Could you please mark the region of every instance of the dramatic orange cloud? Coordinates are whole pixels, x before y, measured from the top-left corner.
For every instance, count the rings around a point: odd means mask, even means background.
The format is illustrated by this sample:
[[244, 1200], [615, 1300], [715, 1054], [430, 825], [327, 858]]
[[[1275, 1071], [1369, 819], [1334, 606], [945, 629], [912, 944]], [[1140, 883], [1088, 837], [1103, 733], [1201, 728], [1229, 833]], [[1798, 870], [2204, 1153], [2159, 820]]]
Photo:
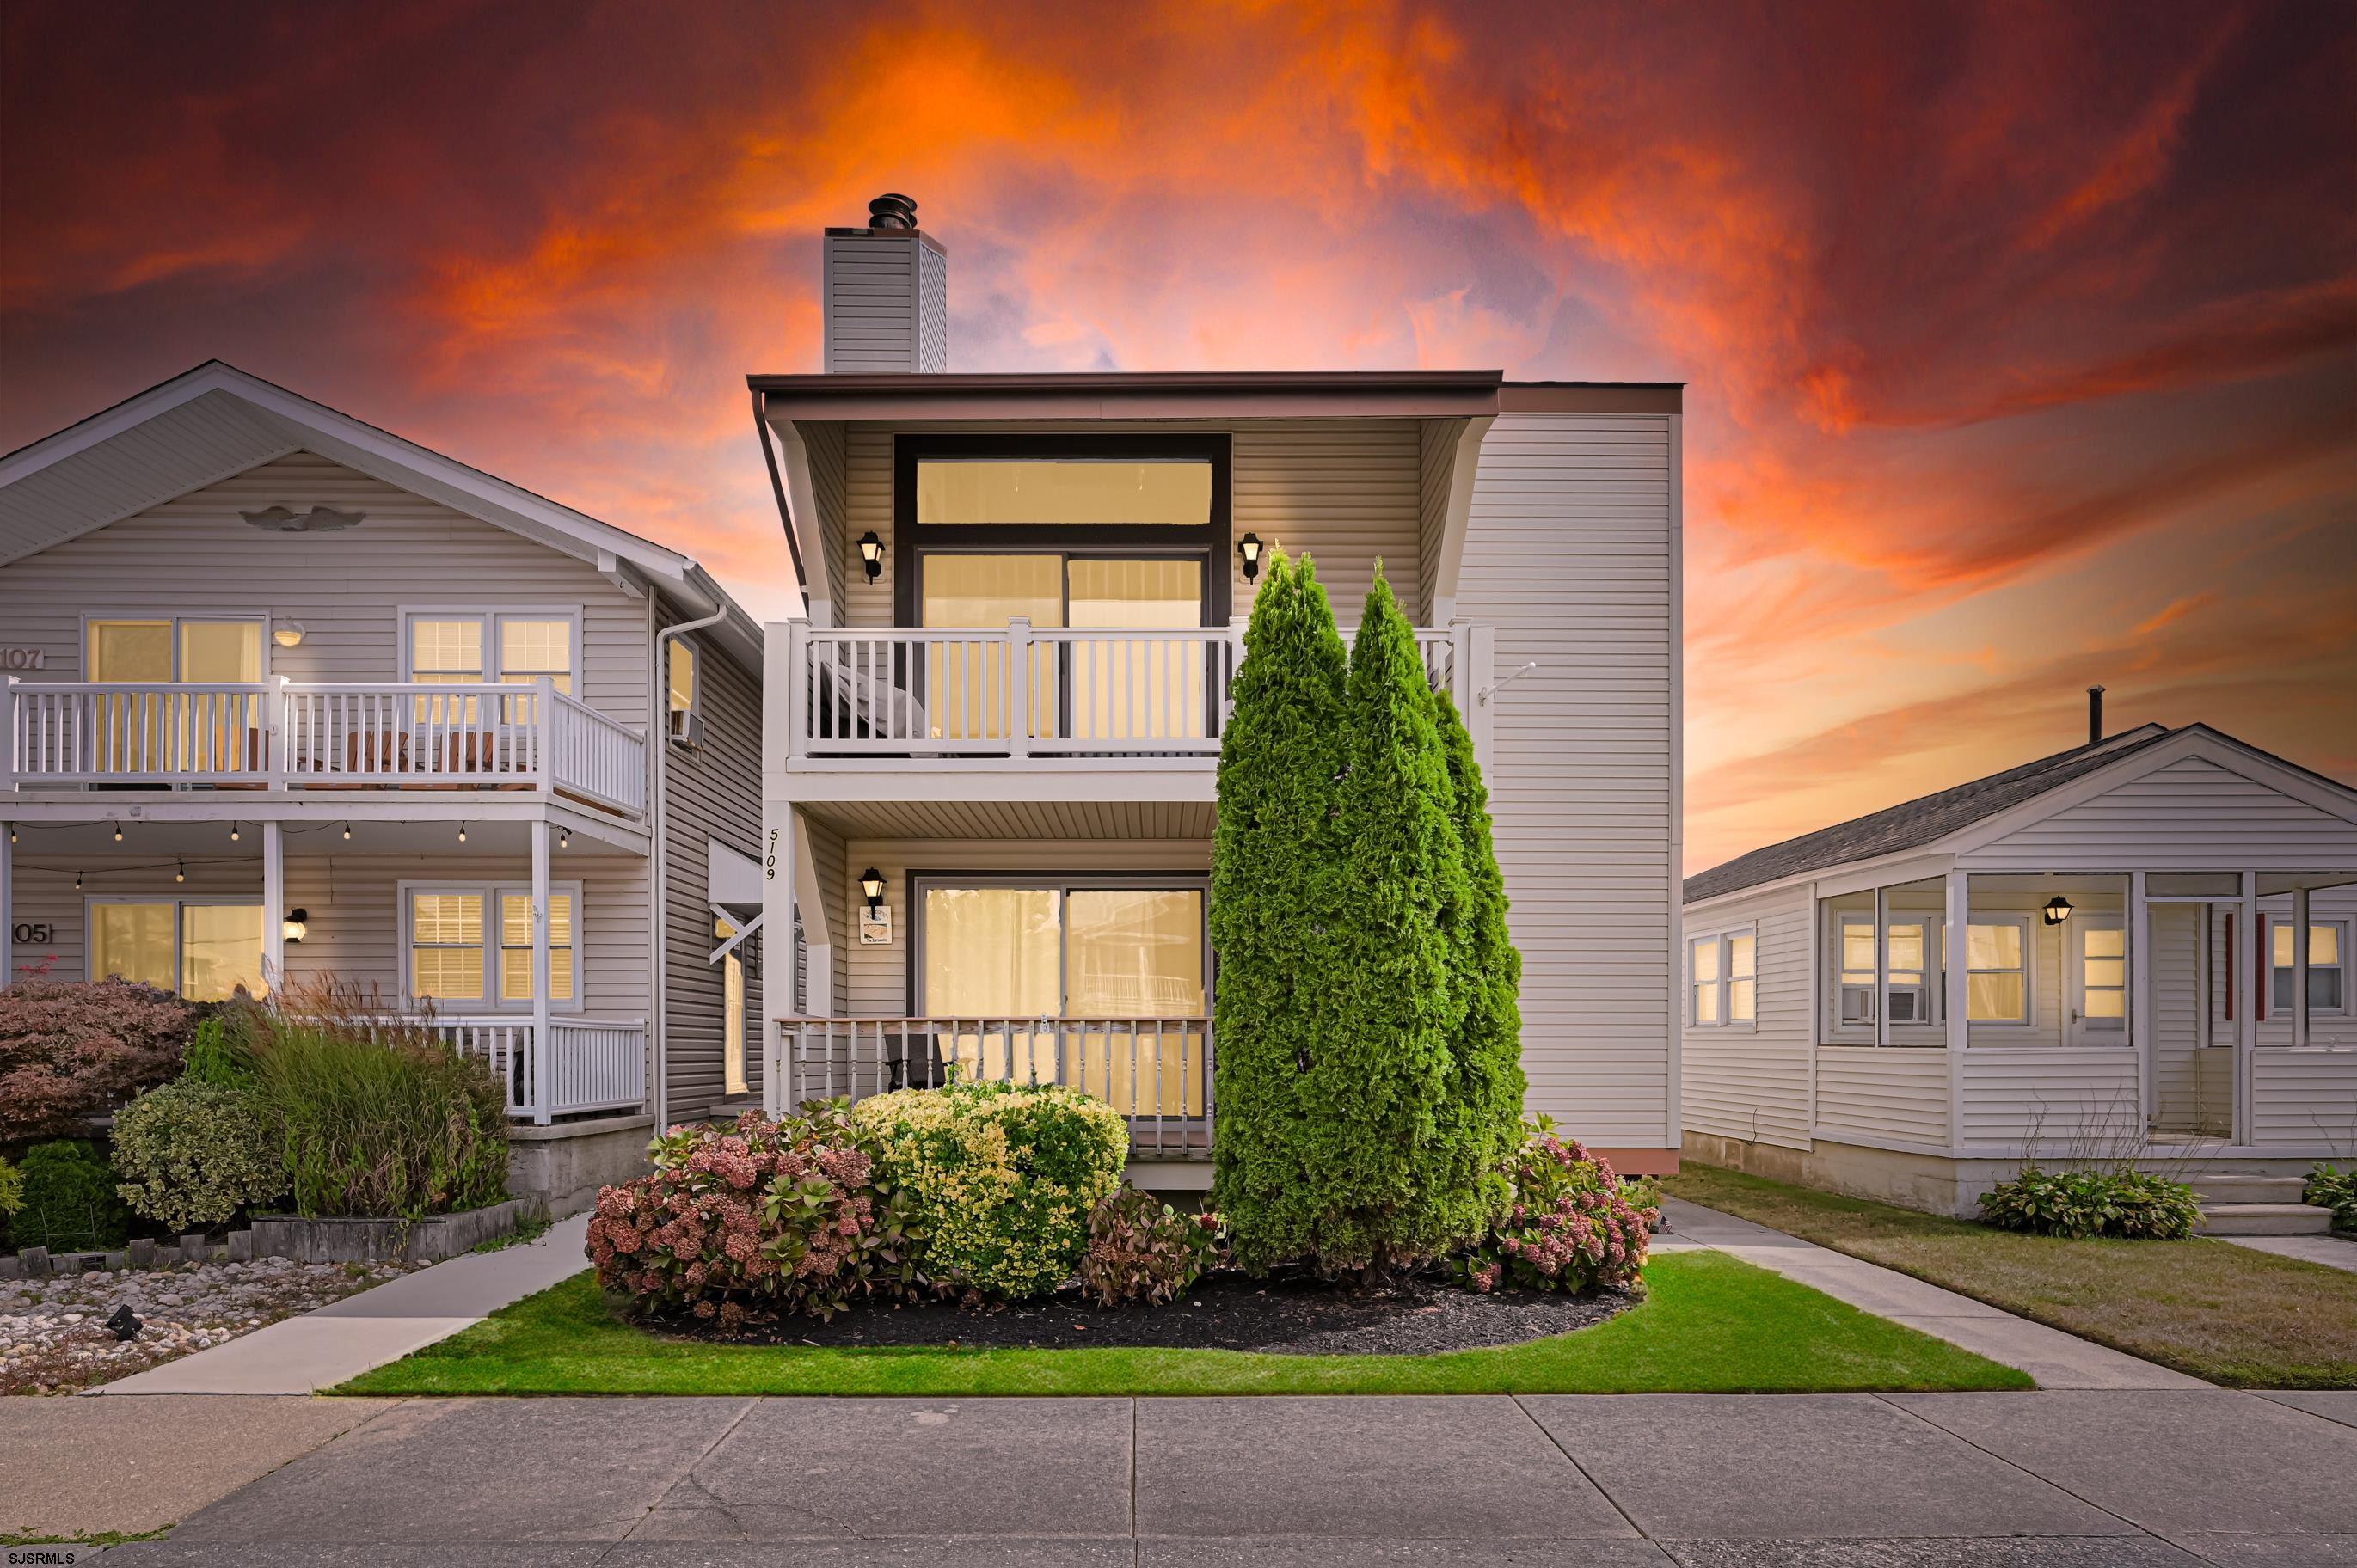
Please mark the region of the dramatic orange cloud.
[[2357, 779], [2357, 10], [2309, 4], [1639, 5], [1209, 4], [662, 7], [433, 0], [395, 8], [253, 5], [225, 12], [19, 3], [0, 20], [0, 446], [15, 446], [216, 355], [700, 556], [761, 614], [784, 614], [791, 592], [742, 376], [817, 366], [816, 232], [885, 188], [910, 191], [952, 252], [952, 360], [960, 369], [1480, 365], [1519, 377], [1687, 381], [1689, 858], [1694, 865], [2071, 743], [2083, 686], [2104, 682], [2116, 722], [2208, 720], [2315, 768]]

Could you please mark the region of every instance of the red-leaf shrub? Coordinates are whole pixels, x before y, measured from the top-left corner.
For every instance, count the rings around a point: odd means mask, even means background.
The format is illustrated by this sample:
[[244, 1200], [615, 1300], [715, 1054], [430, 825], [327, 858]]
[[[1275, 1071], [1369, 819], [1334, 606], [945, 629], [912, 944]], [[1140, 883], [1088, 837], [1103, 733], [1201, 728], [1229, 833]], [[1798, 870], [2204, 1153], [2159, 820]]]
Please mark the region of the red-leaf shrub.
[[844, 1101], [818, 1103], [777, 1123], [748, 1112], [731, 1125], [679, 1127], [654, 1141], [652, 1175], [603, 1189], [587, 1235], [600, 1284], [630, 1295], [633, 1313], [683, 1310], [733, 1327], [756, 1312], [806, 1313], [828, 1320], [858, 1295], [912, 1296], [929, 1286], [917, 1267], [919, 1239], [909, 1222], [909, 1202], [879, 1176], [874, 1158], [856, 1135]]
[[1514, 1201], [1506, 1217], [1459, 1262], [1468, 1283], [1481, 1292], [1508, 1287], [1576, 1293], [1598, 1285], [1631, 1283], [1638, 1279], [1650, 1246], [1650, 1227], [1659, 1211], [1632, 1205], [1609, 1163], [1575, 1141], [1565, 1143], [1543, 1119], [1529, 1133], [1513, 1165]]
[[137, 1092], [175, 1078], [200, 1013], [196, 1005], [152, 987], [111, 978], [93, 983], [28, 980], [0, 989], [0, 1145], [87, 1134], [89, 1118], [128, 1101]]
[[1078, 1269], [1082, 1286], [1107, 1307], [1131, 1303], [1165, 1304], [1184, 1292], [1216, 1261], [1219, 1250], [1220, 1218], [1212, 1213], [1183, 1213], [1153, 1195], [1127, 1186], [1098, 1203], [1090, 1214], [1088, 1249]]

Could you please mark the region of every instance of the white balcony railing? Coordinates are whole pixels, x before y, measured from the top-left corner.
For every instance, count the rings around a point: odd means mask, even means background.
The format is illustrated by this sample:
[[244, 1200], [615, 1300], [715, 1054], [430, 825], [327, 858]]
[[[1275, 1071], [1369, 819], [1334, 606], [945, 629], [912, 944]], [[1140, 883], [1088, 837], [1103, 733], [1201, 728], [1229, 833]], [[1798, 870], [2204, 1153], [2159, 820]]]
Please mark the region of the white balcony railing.
[[1104, 1100], [1129, 1121], [1133, 1154], [1156, 1158], [1208, 1158], [1213, 1117], [1212, 1030], [1208, 1018], [834, 1018], [781, 1019], [765, 1066], [784, 1109], [815, 1099], [860, 1099], [899, 1089], [938, 1087], [950, 1080], [1066, 1084]]
[[237, 684], [8, 683], [8, 786], [117, 784], [202, 785], [315, 790], [459, 789], [554, 792], [630, 817], [645, 812], [646, 754], [643, 736], [563, 693], [545, 677], [533, 683]]
[[506, 1086], [510, 1116], [545, 1123], [551, 1117], [594, 1112], [638, 1111], [647, 1101], [647, 1031], [643, 1021], [609, 1021], [566, 1016], [549, 1020], [550, 1050], [541, 1052], [530, 1017], [435, 1017], [422, 1026], [467, 1055], [482, 1057]]
[[[1241, 628], [1106, 629], [1039, 628], [1018, 618], [1003, 628], [835, 628], [790, 622], [788, 735], [793, 757], [1077, 757], [1178, 759], [1216, 757], [1243, 647]], [[1470, 714], [1473, 627], [1416, 630], [1427, 677]]]

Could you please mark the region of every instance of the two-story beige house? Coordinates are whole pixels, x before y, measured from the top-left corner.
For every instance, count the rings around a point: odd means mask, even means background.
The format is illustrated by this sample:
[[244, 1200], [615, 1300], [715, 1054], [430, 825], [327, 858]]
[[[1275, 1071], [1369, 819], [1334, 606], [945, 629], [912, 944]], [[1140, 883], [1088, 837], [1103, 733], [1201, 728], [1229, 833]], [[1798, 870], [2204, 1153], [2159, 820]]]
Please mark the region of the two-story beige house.
[[1105, 1095], [1132, 1120], [1134, 1168], [1153, 1186], [1201, 1187], [1217, 1126], [1211, 1007], [1218, 975], [1204, 926], [1221, 731], [1262, 560], [1275, 548], [1312, 556], [1347, 628], [1378, 564], [1418, 623], [1428, 671], [1467, 714], [1485, 771], [1524, 976], [1521, 1003], [1530, 1102], [1631, 1170], [1670, 1169], [1678, 1151], [1681, 390], [1677, 385], [1513, 382], [1491, 371], [985, 374], [950, 370], [946, 251], [902, 198], [882, 198], [866, 225], [824, 235], [825, 372], [751, 377], [757, 424], [808, 613], [767, 629], [763, 856], [769, 929], [799, 917], [804, 958], [796, 984], [768, 992], [765, 1091], [770, 1103], [939, 1080], [947, 1071], [1069, 1081]]
[[204, 1000], [333, 978], [367, 988], [387, 1010], [421, 1015], [502, 1074], [516, 1122], [516, 1184], [571, 1208], [640, 1163], [652, 1120], [693, 1117], [748, 1090], [748, 1019], [761, 1016], [758, 915], [760, 630], [694, 560], [215, 361], [0, 459], [0, 660], [8, 674], [0, 778], [0, 978], [127, 976]]

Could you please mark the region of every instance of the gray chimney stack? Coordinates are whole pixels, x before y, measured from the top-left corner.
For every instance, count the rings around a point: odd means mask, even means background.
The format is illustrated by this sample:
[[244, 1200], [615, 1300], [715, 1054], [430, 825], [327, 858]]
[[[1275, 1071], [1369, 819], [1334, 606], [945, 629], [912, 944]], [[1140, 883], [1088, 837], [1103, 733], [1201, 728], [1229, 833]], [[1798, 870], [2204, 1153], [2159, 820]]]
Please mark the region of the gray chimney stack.
[[938, 242], [917, 227], [915, 200], [888, 192], [871, 200], [866, 227], [826, 229], [823, 241], [824, 371], [828, 373], [897, 372], [942, 372], [947, 371], [946, 252]]

